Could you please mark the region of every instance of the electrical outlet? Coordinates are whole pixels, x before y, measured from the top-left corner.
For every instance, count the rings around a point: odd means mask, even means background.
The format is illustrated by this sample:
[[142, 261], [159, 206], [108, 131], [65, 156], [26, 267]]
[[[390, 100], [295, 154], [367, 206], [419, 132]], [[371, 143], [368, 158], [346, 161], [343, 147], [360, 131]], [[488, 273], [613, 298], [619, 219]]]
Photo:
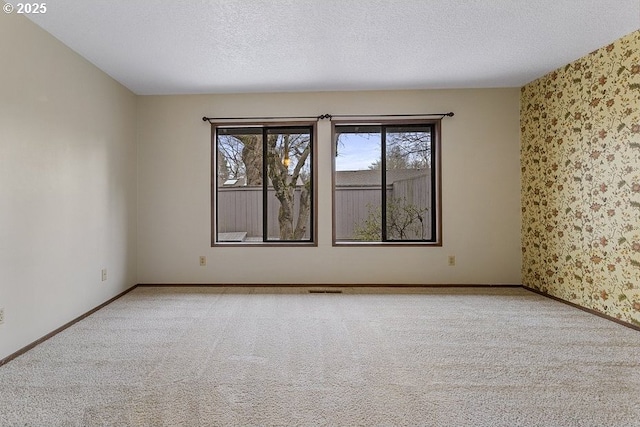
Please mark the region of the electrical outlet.
[[206, 266], [207, 262], [207, 260], [205, 256], [200, 256], [199, 259], [199, 265], [202, 266]]
[[4, 314], [4, 308], [0, 308], [0, 324], [3, 324], [5, 319]]
[[455, 266], [456, 264], [456, 257], [453, 255], [449, 255], [448, 258], [448, 265], [451, 266]]
[[107, 279], [107, 269], [102, 269], [101, 274], [101, 279], [102, 281], [106, 281]]

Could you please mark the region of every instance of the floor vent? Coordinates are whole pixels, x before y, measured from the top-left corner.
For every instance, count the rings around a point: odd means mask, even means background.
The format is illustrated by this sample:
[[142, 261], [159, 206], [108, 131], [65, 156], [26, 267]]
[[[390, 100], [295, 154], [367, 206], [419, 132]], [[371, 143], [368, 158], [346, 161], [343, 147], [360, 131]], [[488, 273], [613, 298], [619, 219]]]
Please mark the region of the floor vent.
[[342, 292], [342, 290], [310, 290], [307, 292], [314, 294], [341, 294]]

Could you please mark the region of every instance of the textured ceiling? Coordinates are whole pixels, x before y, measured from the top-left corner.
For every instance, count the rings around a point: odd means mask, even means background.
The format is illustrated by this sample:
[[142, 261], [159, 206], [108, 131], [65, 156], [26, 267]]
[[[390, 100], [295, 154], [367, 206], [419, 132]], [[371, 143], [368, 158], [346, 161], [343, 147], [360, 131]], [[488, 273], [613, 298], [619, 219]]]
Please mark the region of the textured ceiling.
[[640, 28], [640, 0], [250, 0], [49, 0], [46, 14], [28, 16], [37, 24], [137, 94], [167, 94], [390, 89], [496, 87], [517, 87]]

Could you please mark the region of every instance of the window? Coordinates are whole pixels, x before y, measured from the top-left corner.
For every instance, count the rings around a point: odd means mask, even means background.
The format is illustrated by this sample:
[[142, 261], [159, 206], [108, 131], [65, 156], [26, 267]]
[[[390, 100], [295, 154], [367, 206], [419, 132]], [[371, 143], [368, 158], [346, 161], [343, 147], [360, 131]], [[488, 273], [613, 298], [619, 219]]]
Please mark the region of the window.
[[214, 126], [213, 150], [213, 172], [212, 244], [249, 244], [262, 243], [285, 244], [311, 243], [315, 242], [314, 175], [314, 125], [276, 126], [244, 126]]
[[366, 123], [358, 124], [334, 123], [334, 243], [426, 244], [440, 245], [439, 178], [439, 121], [376, 124]]

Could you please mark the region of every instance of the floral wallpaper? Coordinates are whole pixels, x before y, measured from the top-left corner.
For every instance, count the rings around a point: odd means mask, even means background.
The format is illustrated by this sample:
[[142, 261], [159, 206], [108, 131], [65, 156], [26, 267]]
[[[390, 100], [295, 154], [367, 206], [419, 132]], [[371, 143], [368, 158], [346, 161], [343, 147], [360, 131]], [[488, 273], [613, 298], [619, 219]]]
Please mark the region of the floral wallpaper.
[[521, 152], [523, 285], [635, 325], [640, 327], [640, 31], [636, 31], [586, 56], [523, 87], [521, 91]]

